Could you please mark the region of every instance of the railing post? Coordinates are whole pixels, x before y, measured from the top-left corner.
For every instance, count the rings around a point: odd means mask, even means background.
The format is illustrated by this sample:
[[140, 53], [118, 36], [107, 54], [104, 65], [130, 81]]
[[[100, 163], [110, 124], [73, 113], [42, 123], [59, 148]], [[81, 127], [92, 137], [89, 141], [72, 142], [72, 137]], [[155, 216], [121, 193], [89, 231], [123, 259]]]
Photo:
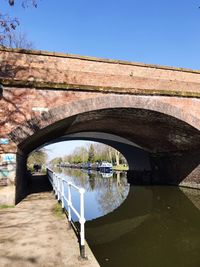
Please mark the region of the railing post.
[[71, 207], [72, 203], [71, 198], [71, 183], [70, 182], [66, 183], [68, 184], [68, 214], [69, 228], [71, 228]]
[[55, 183], [54, 173], [52, 173], [52, 178], [53, 188], [54, 194], [56, 194]]
[[[58, 177], [54, 172], [50, 172], [48, 169], [47, 172], [53, 187], [55, 194], [55, 195], [59, 202], [60, 199], [61, 201], [63, 210], [65, 207], [65, 199], [67, 202], [68, 220], [69, 224], [69, 228], [71, 228], [71, 222], [72, 218], [71, 217], [71, 210], [78, 216], [80, 225], [80, 254], [81, 258], [82, 258], [86, 259], [85, 250], [85, 224], [84, 205], [84, 197], [85, 189], [81, 188], [79, 188], [70, 182], [65, 181], [63, 177]], [[80, 197], [80, 215], [78, 212], [73, 206], [72, 204], [71, 191], [71, 187], [75, 187], [75, 189], [79, 191]], [[64, 184], [65, 183], [67, 183], [67, 192], [68, 190], [67, 198], [65, 197]]]
[[56, 190], [56, 195], [55, 193], [56, 196], [56, 200], [58, 197], [58, 178], [56, 174], [54, 176], [55, 180]]
[[61, 193], [62, 191], [61, 196], [62, 209], [64, 209], [64, 180], [62, 177], [61, 182]]
[[80, 227], [80, 254], [82, 258], [85, 258], [85, 230], [84, 223], [85, 225], [84, 209], [84, 195], [85, 191], [82, 187], [80, 190], [79, 188], [80, 196], [80, 221], [79, 219]]
[[56, 178], [54, 172], [53, 175], [53, 179], [54, 187], [55, 197], [57, 193], [56, 190]]
[[61, 188], [60, 183], [60, 177], [57, 177], [58, 183], [58, 201], [62, 200], [61, 199], [60, 197], [61, 193], [61, 189], [60, 191]]
[[57, 187], [57, 200], [59, 200], [59, 180], [57, 175], [56, 174]]

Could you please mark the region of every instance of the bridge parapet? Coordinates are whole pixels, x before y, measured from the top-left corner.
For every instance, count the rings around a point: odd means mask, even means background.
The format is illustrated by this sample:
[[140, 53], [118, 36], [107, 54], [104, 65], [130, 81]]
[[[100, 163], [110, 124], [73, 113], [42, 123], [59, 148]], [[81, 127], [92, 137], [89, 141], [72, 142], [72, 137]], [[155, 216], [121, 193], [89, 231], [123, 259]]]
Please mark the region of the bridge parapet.
[[196, 71], [187, 69], [168, 67], [115, 60], [104, 59], [74, 55], [57, 53], [53, 53], [42, 51], [30, 51], [15, 49], [5, 49], [1, 48], [0, 53], [1, 57], [0, 62], [1, 66], [0, 77], [0, 81], [4, 86], [15, 87], [46, 89], [53, 89], [83, 91], [121, 93], [128, 94], [151, 95], [188, 96], [189, 97], [200, 97], [200, 71]]

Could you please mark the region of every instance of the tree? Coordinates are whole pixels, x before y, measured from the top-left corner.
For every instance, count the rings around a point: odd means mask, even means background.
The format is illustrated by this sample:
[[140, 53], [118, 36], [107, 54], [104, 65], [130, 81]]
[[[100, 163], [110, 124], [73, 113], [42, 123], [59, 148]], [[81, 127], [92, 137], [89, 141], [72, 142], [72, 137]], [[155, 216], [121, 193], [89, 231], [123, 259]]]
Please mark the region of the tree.
[[9, 47], [12, 48], [16, 48], [29, 49], [33, 49], [34, 47], [34, 46], [33, 42], [29, 41], [26, 34], [25, 33], [17, 32], [12, 32], [12, 33], [8, 35], [6, 39], [3, 40], [3, 46]]
[[77, 150], [76, 150], [79, 155], [80, 159], [80, 162], [87, 162], [88, 160], [88, 153], [87, 149], [83, 146], [82, 147], [78, 147]]
[[91, 144], [89, 148], [88, 155], [88, 161], [90, 162], [94, 162], [95, 160], [95, 152], [93, 144]]
[[119, 165], [121, 163], [126, 163], [126, 160], [122, 154], [118, 151], [110, 146], [98, 143], [90, 143], [87, 149], [85, 146], [76, 147], [70, 154], [66, 155], [62, 158], [55, 158], [50, 162], [53, 166], [58, 165], [62, 162], [63, 163], [77, 164], [81, 163], [90, 162], [95, 162], [108, 161], [114, 163], [115, 165]]
[[63, 161], [64, 160], [60, 157], [55, 157], [57, 158], [53, 158], [50, 162], [51, 167], [54, 167], [60, 165]]
[[30, 167], [31, 168], [34, 164], [43, 165], [46, 163], [47, 158], [47, 154], [45, 150], [44, 149], [40, 149], [40, 150], [33, 151], [29, 156], [27, 160], [27, 164], [29, 168]]
[[[14, 32], [19, 25], [20, 24], [19, 19], [15, 17], [13, 18], [8, 14], [6, 14], [1, 11], [0, 12], [0, 45], [5, 46], [9, 46], [10, 40], [12, 39]], [[22, 0], [21, 3], [22, 7], [25, 8], [30, 6], [37, 7], [37, 0]], [[15, 2], [15, 0], [8, 0], [8, 4], [11, 6], [14, 6]]]
[[119, 165], [120, 163], [120, 152], [117, 150], [115, 150], [115, 159], [116, 165]]

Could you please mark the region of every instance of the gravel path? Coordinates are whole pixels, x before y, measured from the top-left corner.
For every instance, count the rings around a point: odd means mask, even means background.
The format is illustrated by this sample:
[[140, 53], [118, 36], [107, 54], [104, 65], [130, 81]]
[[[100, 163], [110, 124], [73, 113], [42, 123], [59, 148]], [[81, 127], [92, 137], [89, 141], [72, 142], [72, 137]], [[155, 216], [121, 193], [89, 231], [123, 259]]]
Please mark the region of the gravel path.
[[52, 192], [41, 193], [31, 194], [14, 208], [0, 209], [0, 267], [48, 267], [52, 266], [65, 267], [63, 266], [74, 267], [84, 266], [87, 267], [98, 267], [99, 265], [90, 250], [88, 246], [86, 246], [86, 253], [88, 257], [88, 260], [80, 260], [79, 255], [79, 245], [73, 229], [69, 229], [65, 215], [57, 216], [54, 211], [56, 203]]

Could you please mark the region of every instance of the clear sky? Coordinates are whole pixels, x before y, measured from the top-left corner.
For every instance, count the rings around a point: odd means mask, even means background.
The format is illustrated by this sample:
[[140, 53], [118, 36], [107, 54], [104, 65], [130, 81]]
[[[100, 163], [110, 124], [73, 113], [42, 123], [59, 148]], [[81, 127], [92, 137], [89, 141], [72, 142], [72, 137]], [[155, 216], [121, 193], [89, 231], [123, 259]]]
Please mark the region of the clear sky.
[[[38, 8], [30, 8], [24, 9], [20, 7], [21, 0], [15, 0], [16, 3], [14, 7], [9, 7], [6, 0], [0, 0], [1, 5], [0, 10], [3, 13], [8, 13], [19, 18], [20, 22], [20, 31], [27, 33], [28, 37], [35, 45], [35, 49], [62, 52], [114, 59], [118, 59], [155, 64], [200, 69], [200, 0], [135, 0], [61, 0], [38, 0]], [[51, 155], [60, 156], [72, 150], [72, 146], [76, 146], [76, 143], [71, 143], [67, 142], [51, 146]]]

